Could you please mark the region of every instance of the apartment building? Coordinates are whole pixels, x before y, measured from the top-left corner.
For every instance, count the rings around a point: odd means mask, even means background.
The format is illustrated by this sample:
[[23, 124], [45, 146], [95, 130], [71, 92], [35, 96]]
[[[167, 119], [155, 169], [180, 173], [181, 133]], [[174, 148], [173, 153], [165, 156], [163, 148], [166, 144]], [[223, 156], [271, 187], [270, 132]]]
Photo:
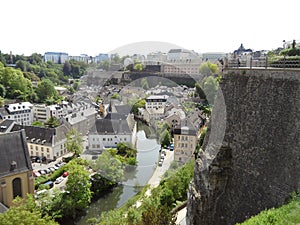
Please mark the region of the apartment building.
[[183, 164], [187, 162], [193, 157], [194, 157], [194, 153], [196, 148], [197, 142], [197, 132], [193, 125], [187, 120], [185, 120], [181, 122], [181, 126], [178, 127], [174, 129], [174, 160], [181, 164]]
[[19, 103], [15, 103], [7, 105], [3, 106], [5, 107], [0, 108], [0, 117], [2, 120], [6, 120], [7, 119], [16, 121], [17, 124], [26, 125], [31, 125], [33, 121], [34, 115], [33, 106], [31, 103], [27, 102], [21, 102]]

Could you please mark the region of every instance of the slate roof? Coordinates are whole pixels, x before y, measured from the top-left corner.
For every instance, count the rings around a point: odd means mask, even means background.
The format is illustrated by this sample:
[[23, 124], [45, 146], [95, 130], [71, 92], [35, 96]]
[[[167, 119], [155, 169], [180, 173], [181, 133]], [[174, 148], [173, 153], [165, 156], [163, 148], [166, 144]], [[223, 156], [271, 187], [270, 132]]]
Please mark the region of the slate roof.
[[9, 209], [7, 207], [0, 202], [0, 213], [3, 213], [7, 211]]
[[10, 130], [12, 126], [15, 122], [14, 120], [5, 120], [1, 123], [0, 124], [0, 132], [3, 133], [10, 131]]
[[33, 138], [35, 143], [39, 138], [39, 142], [36, 144], [41, 144], [44, 139], [45, 141], [44, 145], [52, 146], [52, 144], [54, 144], [66, 138], [66, 135], [68, 131], [67, 127], [64, 125], [62, 125], [56, 128], [34, 127], [36, 126], [24, 126], [16, 124], [12, 127], [12, 131], [17, 131], [23, 129], [25, 130], [27, 141], [30, 142]]
[[131, 106], [127, 105], [115, 105], [115, 106], [117, 113], [125, 114], [127, 115], [129, 114], [131, 110]]
[[182, 134], [195, 135], [197, 134], [195, 126], [192, 124], [190, 120], [186, 118], [187, 119], [185, 119], [181, 121], [181, 125], [175, 128], [174, 130], [174, 134]]
[[128, 116], [129, 113], [125, 114], [121, 113], [108, 113], [105, 117], [104, 119], [111, 120], [121, 120], [119, 119], [123, 120], [126, 120]]
[[[30, 159], [28, 148], [26, 142], [26, 135], [24, 129], [19, 131], [2, 134], [0, 134], [0, 147], [1, 145], [0, 152], [0, 178], [12, 174], [20, 173], [32, 170], [32, 165]], [[14, 168], [13, 164], [15, 164], [15, 168]]]
[[132, 132], [131, 132], [127, 122], [126, 120], [116, 120], [102, 119], [98, 119], [100, 120], [96, 120], [95, 126], [96, 130], [97, 133], [102, 135], [105, 134], [132, 134]]

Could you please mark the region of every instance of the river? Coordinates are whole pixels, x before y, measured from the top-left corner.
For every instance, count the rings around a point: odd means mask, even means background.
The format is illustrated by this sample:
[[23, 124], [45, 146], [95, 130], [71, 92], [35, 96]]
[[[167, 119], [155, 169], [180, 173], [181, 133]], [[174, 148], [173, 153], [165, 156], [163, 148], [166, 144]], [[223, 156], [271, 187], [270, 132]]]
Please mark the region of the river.
[[115, 188], [109, 193], [91, 204], [87, 210], [87, 214], [74, 224], [79, 225], [87, 225], [87, 219], [97, 217], [95, 218], [99, 218], [100, 214], [103, 212], [118, 208], [125, 204], [128, 199], [136, 194], [138, 190], [137, 190], [136, 186], [144, 186], [148, 181], [151, 177], [154, 171], [159, 155], [160, 144], [159, 146], [156, 139], [150, 139], [146, 138], [145, 132], [141, 129], [137, 134], [137, 156], [138, 164], [136, 168], [129, 173], [125, 173], [128, 180], [121, 185]]

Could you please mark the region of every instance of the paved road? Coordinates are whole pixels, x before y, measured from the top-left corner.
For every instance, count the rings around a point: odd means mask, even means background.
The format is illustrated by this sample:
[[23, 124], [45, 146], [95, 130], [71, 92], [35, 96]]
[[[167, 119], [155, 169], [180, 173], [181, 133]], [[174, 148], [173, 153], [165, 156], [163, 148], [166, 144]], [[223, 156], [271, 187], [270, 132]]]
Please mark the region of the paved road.
[[[148, 196], [152, 195], [151, 194], [151, 190], [159, 185], [161, 179], [163, 174], [169, 169], [171, 163], [174, 159], [174, 151], [172, 151], [166, 150], [166, 155], [163, 163], [162, 166], [157, 166], [152, 176], [149, 180], [147, 184], [151, 185], [150, 186], [150, 188], [146, 191], [145, 195]], [[138, 207], [141, 205], [141, 201], [138, 200], [136, 203], [136, 207]]]
[[151, 188], [157, 187], [159, 185], [162, 175], [169, 169], [170, 165], [174, 159], [174, 151], [172, 151], [166, 150], [166, 155], [164, 160], [162, 166], [157, 166], [152, 176], [148, 182], [149, 185], [150, 183]]

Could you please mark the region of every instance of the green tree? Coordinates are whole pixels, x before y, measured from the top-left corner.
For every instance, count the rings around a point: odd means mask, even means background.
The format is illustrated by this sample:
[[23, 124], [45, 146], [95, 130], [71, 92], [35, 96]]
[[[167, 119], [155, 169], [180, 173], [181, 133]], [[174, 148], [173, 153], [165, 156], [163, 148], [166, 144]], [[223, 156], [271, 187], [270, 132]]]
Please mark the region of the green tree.
[[204, 92], [199, 83], [195, 83], [195, 90], [196, 88], [195, 92], [195, 96], [197, 96], [202, 99], [206, 99], [206, 96]]
[[32, 55], [28, 57], [28, 59], [29, 63], [35, 65], [39, 65], [43, 63], [43, 57], [42, 55], [37, 53], [33, 53]]
[[141, 99], [139, 100], [131, 100], [129, 101], [129, 105], [131, 105], [132, 106], [131, 111], [134, 115], [138, 115], [138, 109], [141, 108], [145, 108], [146, 102], [146, 100], [145, 99]]
[[3, 107], [5, 102], [3, 97], [0, 96], [0, 107]]
[[121, 59], [118, 53], [114, 53], [116, 54], [113, 54], [111, 61], [112, 59], [112, 62], [116, 64], [121, 63]]
[[59, 120], [55, 117], [53, 116], [52, 116], [43, 124], [47, 127], [54, 128], [59, 126], [60, 124]]
[[74, 156], [77, 156], [81, 154], [83, 150], [83, 146], [82, 137], [78, 131], [79, 130], [73, 129], [72, 129], [67, 133], [67, 137], [66, 146], [67, 151], [75, 153], [74, 154]]
[[66, 183], [66, 190], [63, 203], [64, 215], [69, 217], [74, 218], [81, 212], [86, 209], [91, 201], [92, 194], [90, 190], [91, 185], [90, 181], [89, 174], [84, 167], [76, 163], [73, 159], [69, 164], [69, 174], [68, 179]]
[[199, 68], [199, 72], [203, 75], [207, 76], [216, 74], [218, 70], [218, 68], [217, 64], [213, 64], [208, 61], [209, 62], [202, 63]]
[[122, 166], [122, 164], [120, 160], [116, 159], [115, 154], [108, 150], [104, 150], [101, 155], [100, 155], [96, 161], [91, 163], [91, 167], [100, 174], [106, 178], [114, 182], [118, 182], [122, 180], [123, 178], [124, 172]]
[[149, 89], [149, 85], [147, 79], [148, 78], [142, 78], [141, 81], [141, 85], [143, 89], [148, 90]]
[[27, 225], [59, 225], [48, 216], [46, 215], [43, 216], [41, 212], [36, 204], [32, 195], [28, 195], [26, 199], [17, 198], [14, 200], [14, 204], [9, 209], [9, 210], [4, 213], [0, 214], [0, 225], [14, 225], [18, 224]]
[[172, 140], [171, 134], [169, 130], [168, 129], [164, 129], [160, 136], [160, 142], [162, 146], [169, 146]]
[[218, 83], [217, 79], [211, 76], [204, 78], [203, 87], [204, 93], [206, 94], [206, 98], [209, 104], [213, 104], [219, 87], [219, 83]]
[[23, 60], [18, 60], [16, 63], [16, 68], [18, 68], [25, 72], [28, 71], [28, 70], [30, 66], [30, 65], [27, 61]]
[[36, 91], [38, 97], [40, 101], [41, 102], [45, 102], [47, 98], [48, 99], [52, 99], [50, 98], [56, 99], [58, 96], [58, 94], [56, 90], [55, 89], [54, 85], [52, 81], [48, 79], [43, 79], [41, 83], [39, 83], [37, 88]]
[[97, 67], [100, 69], [106, 70], [107, 71], [110, 67], [110, 61], [106, 60], [103, 61], [99, 63], [101, 64]]
[[141, 63], [136, 63], [134, 66], [134, 70], [141, 71], [143, 70], [143, 67]]
[[121, 98], [121, 97], [118, 93], [114, 93], [111, 97], [112, 99], [116, 99], [120, 100]]
[[93, 198], [98, 198], [108, 191], [108, 190], [117, 185], [117, 182], [110, 180], [98, 173], [95, 173], [91, 178], [92, 181], [91, 190], [93, 193]]
[[4, 98], [6, 94], [6, 87], [5, 89], [4, 85], [0, 84], [0, 96]]
[[149, 206], [142, 214], [142, 221], [141, 225], [175, 225], [176, 220], [175, 216], [170, 213], [168, 207], [166, 206]]
[[67, 76], [71, 75], [72, 69], [72, 67], [69, 61], [65, 61], [64, 65], [63, 66], [63, 71], [64, 75], [68, 75]]
[[32, 124], [32, 126], [43, 127], [43, 123], [40, 121], [34, 121]]

